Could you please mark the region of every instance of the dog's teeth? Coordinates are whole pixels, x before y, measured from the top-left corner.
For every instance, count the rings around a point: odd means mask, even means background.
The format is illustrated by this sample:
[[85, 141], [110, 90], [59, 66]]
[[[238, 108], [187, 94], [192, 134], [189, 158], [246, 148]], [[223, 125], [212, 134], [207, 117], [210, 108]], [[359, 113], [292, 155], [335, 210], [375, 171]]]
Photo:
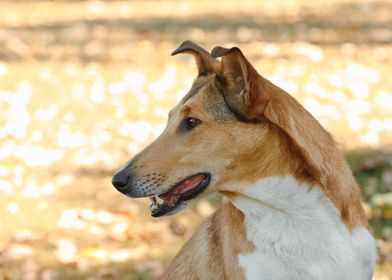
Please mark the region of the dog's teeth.
[[156, 202], [160, 205], [164, 204], [165, 201], [158, 196], [153, 197], [155, 198]]

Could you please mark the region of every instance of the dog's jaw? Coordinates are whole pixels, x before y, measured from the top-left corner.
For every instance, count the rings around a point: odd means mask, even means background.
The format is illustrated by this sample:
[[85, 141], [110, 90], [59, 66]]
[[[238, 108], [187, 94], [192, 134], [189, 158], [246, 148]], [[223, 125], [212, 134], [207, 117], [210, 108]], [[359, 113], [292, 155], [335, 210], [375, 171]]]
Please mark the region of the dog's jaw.
[[174, 214], [178, 212], [186, 207], [190, 200], [196, 199], [209, 185], [211, 180], [211, 175], [208, 173], [198, 173], [198, 174], [190, 176], [174, 185], [167, 191], [158, 195], [152, 196], [152, 203], [150, 206], [151, 215], [154, 217], [159, 217], [165, 215], [170, 215]]

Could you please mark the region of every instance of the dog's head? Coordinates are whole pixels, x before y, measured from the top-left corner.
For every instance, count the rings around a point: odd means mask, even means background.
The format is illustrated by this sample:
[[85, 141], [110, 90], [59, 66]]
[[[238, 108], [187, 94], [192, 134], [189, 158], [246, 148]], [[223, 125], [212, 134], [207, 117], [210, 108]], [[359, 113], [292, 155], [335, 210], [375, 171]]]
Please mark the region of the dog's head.
[[[317, 176], [321, 162], [312, 152], [314, 141], [331, 141], [329, 136], [318, 124], [294, 99], [262, 77], [256, 71], [238, 48], [227, 49], [219, 47], [214, 48], [211, 54], [190, 41], [185, 41], [173, 54], [188, 52], [196, 58], [198, 75], [187, 95], [170, 111], [167, 126], [161, 135], [152, 143], [127, 163], [112, 179], [113, 185], [122, 193], [132, 198], [145, 197], [152, 197], [151, 212], [153, 217], [172, 214], [182, 209], [192, 200], [216, 191], [231, 194], [242, 191], [239, 188], [241, 182], [247, 182], [268, 176], [294, 174], [298, 177]], [[314, 137], [305, 131], [312, 128], [324, 132], [307, 141], [307, 137]], [[223, 57], [220, 61], [216, 57]]]

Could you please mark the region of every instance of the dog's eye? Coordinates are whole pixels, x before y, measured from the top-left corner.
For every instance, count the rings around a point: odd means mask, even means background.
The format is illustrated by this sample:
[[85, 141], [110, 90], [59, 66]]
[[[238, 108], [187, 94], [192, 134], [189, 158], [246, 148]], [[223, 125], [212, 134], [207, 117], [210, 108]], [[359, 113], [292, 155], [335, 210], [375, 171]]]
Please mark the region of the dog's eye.
[[200, 120], [195, 118], [190, 117], [185, 119], [184, 120], [181, 124], [180, 127], [181, 132], [182, 131], [189, 131], [191, 130], [200, 124], [201, 122]]

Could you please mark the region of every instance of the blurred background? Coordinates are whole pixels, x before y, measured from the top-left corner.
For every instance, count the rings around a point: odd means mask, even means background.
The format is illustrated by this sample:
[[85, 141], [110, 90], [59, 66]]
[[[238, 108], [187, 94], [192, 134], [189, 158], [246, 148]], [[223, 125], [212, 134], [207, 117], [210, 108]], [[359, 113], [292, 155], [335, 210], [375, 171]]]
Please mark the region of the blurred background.
[[165, 125], [168, 110], [186, 93], [196, 75], [194, 59], [187, 55], [171, 57], [170, 53], [184, 40], [190, 39], [210, 50], [217, 45], [240, 47], [260, 73], [293, 95], [332, 133], [341, 145], [363, 191], [364, 204], [372, 232], [376, 237], [379, 251], [378, 263], [374, 280], [392, 280], [392, 1], [370, 0], [214, 1], [11, 1], [0, 1], [0, 279], [46, 280], [67, 279], [157, 279], [174, 255], [202, 221], [219, 205], [220, 197], [214, 196], [173, 217], [154, 219], [150, 217], [147, 199], [129, 200], [114, 189], [110, 183], [111, 177], [119, 167], [160, 134]]

